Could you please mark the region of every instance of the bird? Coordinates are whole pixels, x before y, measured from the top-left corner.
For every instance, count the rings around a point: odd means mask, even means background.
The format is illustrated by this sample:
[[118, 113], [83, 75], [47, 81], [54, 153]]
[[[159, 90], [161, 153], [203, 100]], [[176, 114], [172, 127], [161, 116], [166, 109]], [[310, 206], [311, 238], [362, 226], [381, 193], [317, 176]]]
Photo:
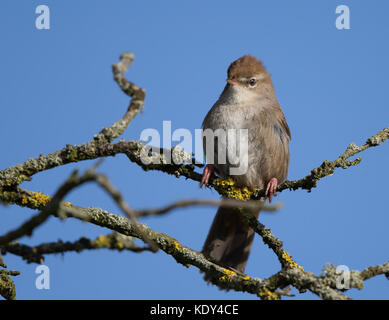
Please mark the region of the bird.
[[[231, 178], [237, 187], [246, 187], [252, 190], [265, 188], [265, 196], [260, 201], [264, 202], [267, 198], [270, 203], [276, 194], [277, 186], [287, 178], [289, 163], [289, 143], [291, 139], [291, 133], [280, 105], [276, 97], [270, 73], [268, 73], [262, 61], [251, 55], [245, 55], [230, 64], [227, 71], [227, 80], [224, 89], [218, 99], [206, 115], [202, 123], [203, 141], [203, 147], [207, 163], [202, 174], [200, 186], [207, 185], [212, 175], [216, 174], [222, 178]], [[241, 218], [237, 208], [220, 206], [216, 214], [202, 249], [204, 256], [215, 263], [239, 272], [244, 273], [251, 249], [254, 237], [254, 232]], [[240, 138], [244, 143], [240, 145], [236, 142], [240, 139], [228, 139], [230, 134], [226, 133], [223, 140], [219, 134], [209, 138], [204, 132], [227, 132], [232, 131], [246, 132], [246, 139]], [[251, 212], [255, 217], [259, 218], [259, 209]], [[239, 166], [243, 168], [238, 174], [233, 172]], [[205, 274], [205, 280], [212, 282], [211, 278]], [[235, 137], [245, 137], [237, 133]], [[227, 157], [218, 157], [226, 153]], [[213, 163], [208, 163], [210, 157]]]

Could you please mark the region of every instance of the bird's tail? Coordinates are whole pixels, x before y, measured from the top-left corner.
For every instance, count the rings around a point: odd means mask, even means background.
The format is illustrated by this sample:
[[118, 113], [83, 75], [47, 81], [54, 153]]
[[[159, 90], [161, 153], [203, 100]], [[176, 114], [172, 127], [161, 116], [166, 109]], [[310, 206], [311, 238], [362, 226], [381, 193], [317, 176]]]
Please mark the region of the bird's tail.
[[[242, 219], [238, 208], [219, 207], [203, 247], [202, 253], [212, 261], [220, 265], [238, 270], [243, 273], [247, 263], [251, 249], [254, 237], [254, 231]], [[259, 216], [259, 210], [257, 210], [250, 212], [257, 217]], [[211, 281], [209, 276], [205, 275], [206, 280]]]

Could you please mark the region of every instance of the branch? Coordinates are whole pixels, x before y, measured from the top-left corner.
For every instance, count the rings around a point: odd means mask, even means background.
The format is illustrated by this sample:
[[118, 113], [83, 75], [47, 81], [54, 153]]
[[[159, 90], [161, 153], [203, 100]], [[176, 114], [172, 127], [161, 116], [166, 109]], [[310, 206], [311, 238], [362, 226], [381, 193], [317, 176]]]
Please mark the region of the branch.
[[16, 271], [14, 271], [0, 270], [0, 295], [4, 297], [5, 299], [10, 300], [15, 300], [16, 298], [16, 289], [14, 284], [10, 276], [15, 276], [20, 274], [20, 272]]
[[113, 64], [112, 68], [114, 79], [118, 84], [122, 90], [127, 95], [132, 98], [129, 106], [123, 118], [116, 122], [111, 127], [105, 128], [96, 136], [94, 138], [96, 142], [102, 142], [111, 143], [113, 140], [121, 135], [127, 127], [131, 120], [133, 120], [136, 116], [143, 108], [145, 97], [145, 91], [133, 83], [127, 80], [124, 76], [124, 74], [132, 63], [134, 59], [134, 55], [129, 52], [124, 52], [120, 57], [120, 62], [117, 64]]
[[[16, 298], [16, 289], [14, 283], [10, 277], [11, 276], [16, 276], [20, 274], [20, 272], [18, 271], [6, 270], [0, 270], [0, 296], [1, 296], [8, 300], [15, 300]], [[7, 268], [1, 256], [0, 254], [0, 266], [4, 268]]]
[[14, 188], [24, 181], [29, 181], [34, 174], [59, 166], [74, 162], [94, 159], [110, 155], [111, 156], [116, 155], [114, 148], [109, 148], [109, 144], [116, 138], [120, 136], [127, 127], [129, 123], [139, 112], [143, 107], [145, 96], [145, 91], [124, 78], [124, 74], [133, 61], [134, 57], [131, 53], [123, 53], [120, 58], [120, 62], [112, 67], [115, 79], [123, 91], [132, 98], [130, 105], [122, 118], [109, 127], [102, 129], [90, 142], [77, 146], [67, 145], [65, 148], [45, 156], [41, 154], [38, 158], [32, 158], [21, 164], [0, 171], [0, 191]]
[[[361, 290], [364, 285], [364, 281], [380, 275], [385, 275], [389, 280], [389, 262], [387, 262], [382, 265], [371, 266], [361, 271], [355, 270], [350, 271], [346, 277], [348, 281], [348, 287], [343, 290], [349, 290], [347, 289], [355, 288]], [[330, 264], [324, 267], [325, 281], [327, 285], [335, 289], [337, 285], [336, 280], [339, 276], [339, 274], [337, 271], [336, 267]]]
[[[303, 178], [299, 180], [293, 181], [287, 181], [280, 185], [276, 190], [280, 192], [286, 189], [296, 190], [300, 188], [306, 190], [311, 191], [311, 189], [317, 187], [317, 182], [324, 177], [329, 176], [333, 174], [336, 168], [341, 168], [346, 169], [352, 166], [358, 165], [362, 160], [360, 157], [354, 160], [347, 160], [357, 154], [369, 148], [377, 146], [386, 141], [389, 137], [389, 128], [384, 128], [375, 135], [367, 139], [366, 143], [358, 147], [355, 143], [351, 143], [347, 148], [346, 151], [341, 154], [338, 158], [333, 161], [329, 161], [325, 160], [320, 167], [313, 169], [310, 174]], [[261, 190], [258, 195], [263, 193]]]
[[[170, 150], [154, 148], [152, 153], [145, 152], [145, 145], [138, 141], [122, 141], [112, 144], [113, 140], [120, 136], [134, 117], [138, 114], [143, 107], [145, 91], [126, 79], [124, 74], [135, 57], [130, 53], [123, 53], [118, 64], [112, 66], [114, 79], [123, 91], [132, 98], [129, 107], [122, 118], [109, 127], [102, 129], [90, 142], [77, 146], [67, 145], [64, 149], [32, 159], [13, 167], [0, 171], [0, 200], [4, 203], [14, 203], [34, 209], [40, 209], [41, 212], [16, 229], [0, 237], [0, 244], [4, 248], [13, 248], [15, 252], [23, 247], [9, 243], [24, 235], [29, 234], [52, 214], [60, 218], [69, 217], [75, 218], [108, 228], [126, 236], [136, 237], [161, 249], [186, 266], [193, 265], [211, 276], [214, 283], [223, 288], [254, 293], [263, 299], [279, 298], [283, 294], [287, 294], [285, 287], [292, 285], [302, 292], [307, 289], [325, 299], [346, 299], [349, 298], [334, 287], [337, 280], [329, 267], [325, 276], [318, 277], [299, 266], [283, 248], [282, 242], [252, 216], [242, 216], [277, 256], [281, 264], [282, 270], [267, 279], [262, 280], [224, 268], [207, 260], [201, 253], [183, 246], [175, 239], [165, 234], [157, 232], [136, 221], [136, 217], [150, 215], [161, 214], [192, 205], [228, 205], [241, 207], [258, 206], [258, 201], [247, 201], [261, 199], [264, 195], [264, 190], [251, 190], [237, 187], [233, 180], [212, 177], [209, 186], [225, 197], [240, 200], [239, 204], [230, 199], [223, 202], [208, 200], [193, 200], [179, 201], [162, 208], [141, 210], [135, 210], [126, 204], [119, 191], [113, 187], [105, 176], [96, 174], [94, 170], [90, 170], [80, 177], [75, 173], [57, 192], [53, 198], [38, 192], [29, 192], [20, 188], [19, 183], [30, 179], [36, 173], [69, 163], [123, 154], [147, 171], [156, 170], [200, 182], [201, 174], [195, 171], [195, 167], [203, 167], [188, 154], [176, 146]], [[333, 174], [336, 168], [347, 168], [359, 164], [362, 159], [348, 160], [353, 156], [371, 147], [377, 146], [389, 138], [389, 128], [385, 128], [360, 146], [352, 144], [334, 161], [324, 161], [321, 166], [312, 170], [307, 176], [295, 181], [286, 181], [277, 188], [278, 192], [288, 189], [292, 190], [303, 189], [311, 191], [320, 179]], [[82, 208], [61, 201], [67, 192], [87, 181], [95, 181], [111, 196], [121, 209], [131, 220], [109, 213], [98, 208]], [[388, 265], [370, 267], [361, 272], [353, 271], [354, 282], [363, 281], [380, 274], [388, 274]], [[261, 210], [270, 210], [273, 208], [264, 206]], [[55, 250], [53, 243], [49, 250]], [[170, 159], [176, 160], [171, 163]]]
[[64, 242], [60, 240], [53, 242], [45, 243], [32, 247], [24, 244], [12, 243], [4, 246], [0, 249], [2, 254], [10, 253], [19, 256], [28, 263], [44, 263], [44, 255], [71, 252], [76, 252], [78, 253], [85, 250], [92, 250], [107, 249], [121, 251], [131, 251], [137, 253], [148, 251], [154, 252], [151, 247], [141, 247], [133, 243], [135, 238], [125, 236], [115, 232], [108, 235], [100, 235], [95, 240], [91, 240], [85, 237], [81, 237], [79, 240], [72, 242], [68, 241]]
[[[93, 141], [77, 146], [67, 145], [65, 148], [45, 156], [41, 155], [37, 158], [32, 158], [21, 164], [0, 171], [0, 199], [6, 203], [8, 202], [4, 192], [15, 190], [20, 183], [31, 178], [36, 173], [73, 162], [95, 159], [120, 154], [126, 154], [131, 161], [136, 163], [145, 170], [158, 170], [178, 177], [182, 176], [197, 182], [201, 182], [201, 174], [194, 171], [195, 167], [201, 167], [192, 156], [176, 147], [169, 150], [154, 148], [152, 155], [145, 154], [145, 145], [138, 141], [120, 141], [115, 144], [110, 144], [114, 139], [120, 136], [127, 127], [129, 123], [139, 112], [143, 107], [145, 96], [145, 91], [126, 79], [124, 74], [133, 61], [134, 57], [132, 53], [123, 53], [120, 58], [120, 62], [112, 66], [114, 78], [122, 90], [132, 98], [129, 107], [122, 118], [109, 127], [102, 129], [99, 134], [95, 135]], [[347, 160], [351, 157], [371, 147], [377, 146], [384, 142], [389, 136], [389, 128], [385, 128], [367, 140], [365, 144], [357, 146], [353, 143], [334, 161], [325, 160], [319, 167], [312, 170], [307, 176], [295, 181], [286, 181], [277, 188], [278, 193], [288, 189], [292, 190], [303, 189], [310, 191], [317, 186], [319, 180], [334, 173], [335, 169], [340, 167], [344, 169], [359, 164], [362, 158]], [[264, 196], [264, 190], [250, 190], [243, 188], [237, 188], [232, 180], [223, 180], [213, 176], [210, 180], [209, 186], [214, 188], [217, 192], [226, 197], [242, 200], [258, 200]], [[175, 163], [171, 163], [170, 159], [175, 159]]]
[[[251, 227], [261, 236], [263, 240], [275, 253], [279, 259], [282, 266], [282, 271], [264, 280], [251, 277], [217, 265], [209, 261], [200, 253], [185, 247], [175, 239], [167, 235], [154, 231], [141, 223], [136, 229], [131, 222], [123, 217], [112, 214], [97, 208], [81, 208], [66, 204], [61, 204], [61, 210], [66, 216], [75, 218], [105, 227], [128, 236], [144, 239], [146, 233], [154, 243], [168, 254], [173, 256], [178, 262], [187, 266], [194, 265], [202, 271], [212, 275], [213, 283], [223, 288], [254, 293], [263, 299], [277, 299], [285, 292], [277, 289], [282, 289], [291, 284], [301, 291], [308, 289], [324, 299], [345, 299], [349, 298], [338, 292], [331, 283], [336, 283], [336, 275], [327, 274], [326, 278], [318, 277], [311, 273], [303, 270], [283, 248], [282, 242], [273, 235], [270, 230], [260, 223], [251, 215], [244, 215]], [[141, 210], [139, 215], [163, 213], [181, 206], [185, 206], [193, 204], [220, 205], [220, 201], [206, 201], [191, 200], [171, 204], [161, 209]], [[237, 206], [237, 200], [221, 201], [225, 205]], [[386, 269], [373, 270], [372, 276], [384, 273]], [[239, 207], [245, 203], [240, 201]], [[362, 280], [369, 279], [365, 275]], [[360, 274], [367, 274], [366, 270]], [[249, 200], [246, 205], [252, 204]]]
[[290, 269], [297, 268], [303, 271], [303, 268], [297, 264], [287, 252], [283, 248], [283, 242], [279, 239], [274, 236], [269, 228], [267, 228], [261, 223], [253, 216], [244, 212], [240, 212], [253, 230], [261, 237], [263, 241], [276, 255], [283, 269]]
[[[221, 288], [230, 289], [256, 294], [263, 299], [279, 299], [283, 291], [277, 291], [277, 289], [284, 289], [287, 285], [292, 285], [302, 292], [307, 289], [324, 299], [350, 299], [328, 284], [335, 283], [338, 275], [330, 274], [324, 277], [319, 277], [310, 272], [304, 271], [302, 267], [297, 265], [282, 248], [282, 243], [272, 235], [270, 229], [264, 228], [255, 231], [263, 235], [264, 242], [268, 244], [274, 252], [283, 252], [280, 260], [285, 261], [283, 270], [268, 278], [263, 280], [222, 267], [210, 261], [201, 253], [184, 246], [175, 239], [167, 235], [153, 230], [143, 224], [140, 224], [142, 234], [138, 233], [129, 220], [121, 216], [113, 214], [98, 208], [86, 208], [79, 211], [69, 207], [65, 207], [64, 210], [67, 216], [89, 222], [96, 225], [110, 229], [125, 235], [135, 237], [141, 239], [143, 234], [147, 234], [161, 250], [170, 255], [178, 262], [187, 267], [191, 265], [196, 267], [203, 272], [211, 275], [212, 282]], [[374, 273], [370, 273], [371, 277], [377, 275], [387, 272], [388, 268], [387, 262], [384, 269], [380, 269]], [[363, 276], [363, 281], [370, 278], [366, 276]], [[367, 271], [364, 271], [360, 274], [365, 275]], [[275, 245], [271, 245], [274, 241]]]
[[161, 208], [138, 210], [135, 211], [135, 216], [140, 217], [154, 215], [159, 215], [164, 214], [177, 209], [196, 206], [209, 206], [218, 207], [220, 206], [234, 208], [238, 207], [246, 209], [257, 210], [268, 212], [273, 212], [279, 209], [282, 206], [279, 204], [272, 206], [266, 206], [263, 202], [255, 201], [243, 201], [231, 199], [214, 200], [212, 199], [208, 200], [196, 199], [190, 199], [178, 201]]
[[75, 187], [86, 182], [91, 181], [89, 174], [85, 174], [80, 180], [77, 176], [77, 170], [71, 174], [71, 175], [61, 186], [55, 194], [53, 198], [46, 204], [44, 206], [41, 212], [30, 219], [17, 228], [0, 237], [0, 246], [6, 244], [15, 240], [25, 235], [31, 235], [34, 229], [46, 221], [50, 215], [54, 213], [58, 213], [62, 199]]
[[154, 243], [162, 250], [173, 257], [176, 261], [188, 267], [191, 265], [195, 266], [204, 272], [213, 274], [217, 279], [219, 285], [240, 291], [244, 291], [256, 294], [261, 286], [261, 280], [256, 278], [252, 278], [246, 275], [237, 273], [207, 260], [205, 256], [201, 253], [184, 246], [171, 236], [155, 231], [143, 224], [139, 224], [140, 228], [137, 230], [131, 222], [131, 221], [119, 215], [109, 213], [101, 209], [95, 208], [87, 208], [80, 210], [68, 207], [63, 207], [67, 217], [75, 218], [84, 221], [115, 231], [124, 235], [142, 239], [146, 233]]

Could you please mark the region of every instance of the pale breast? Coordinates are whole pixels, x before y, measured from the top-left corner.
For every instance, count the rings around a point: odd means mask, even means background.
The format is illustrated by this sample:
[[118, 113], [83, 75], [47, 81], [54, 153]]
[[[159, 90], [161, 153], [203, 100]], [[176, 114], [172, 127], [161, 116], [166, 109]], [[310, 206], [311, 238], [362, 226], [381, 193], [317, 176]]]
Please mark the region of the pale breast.
[[[232, 177], [240, 186], [248, 186], [252, 188], [263, 188], [271, 178], [275, 177], [280, 183], [286, 178], [289, 159], [288, 138], [278, 120], [271, 116], [271, 109], [267, 101], [256, 101], [255, 106], [251, 105], [229, 104], [222, 100], [214, 105], [205, 118], [203, 124], [203, 130], [210, 129], [215, 132], [216, 130], [225, 131], [227, 139], [220, 139], [220, 136], [214, 136], [213, 147], [209, 145], [210, 138], [203, 137], [204, 152], [206, 153], [208, 163], [210, 149], [213, 149], [213, 158], [215, 166], [219, 173], [223, 177]], [[236, 130], [236, 140], [229, 139], [228, 130]], [[220, 154], [226, 154], [225, 162], [223, 156], [219, 158]], [[243, 138], [245, 130], [247, 133], [247, 139]]]

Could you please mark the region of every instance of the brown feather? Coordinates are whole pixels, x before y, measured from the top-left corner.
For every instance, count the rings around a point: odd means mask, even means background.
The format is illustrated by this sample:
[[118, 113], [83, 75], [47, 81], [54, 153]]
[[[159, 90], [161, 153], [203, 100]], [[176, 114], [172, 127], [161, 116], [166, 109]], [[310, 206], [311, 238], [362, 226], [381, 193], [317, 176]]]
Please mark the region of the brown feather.
[[236, 60], [230, 64], [227, 74], [228, 74], [228, 79], [238, 79], [241, 77], [249, 77], [256, 74], [266, 73], [266, 70], [262, 62], [255, 57], [250, 55], [246, 55]]
[[[230, 129], [248, 129], [248, 169], [244, 174], [231, 176], [239, 186], [247, 186], [251, 188], [264, 188], [272, 178], [276, 178], [280, 185], [287, 177], [289, 162], [289, 143], [291, 136], [289, 128], [281, 108], [276, 98], [272, 82], [261, 61], [251, 55], [246, 55], [233, 62], [228, 69], [228, 78], [235, 81], [227, 84], [218, 100], [207, 114], [203, 122], [203, 129], [209, 129], [213, 130], [222, 129], [226, 131]], [[251, 229], [239, 220], [235, 209], [219, 208], [203, 248], [204, 254], [216, 262], [243, 272], [249, 255], [254, 235]], [[227, 163], [217, 163], [218, 155], [218, 144], [214, 142], [214, 154], [215, 168], [220, 175], [226, 178], [230, 176], [230, 170], [233, 165], [227, 159]], [[239, 80], [243, 78], [249, 78], [259, 75], [263, 75], [255, 86], [251, 87]], [[204, 139], [204, 148], [206, 152], [206, 139]], [[229, 149], [228, 143], [223, 146]]]

